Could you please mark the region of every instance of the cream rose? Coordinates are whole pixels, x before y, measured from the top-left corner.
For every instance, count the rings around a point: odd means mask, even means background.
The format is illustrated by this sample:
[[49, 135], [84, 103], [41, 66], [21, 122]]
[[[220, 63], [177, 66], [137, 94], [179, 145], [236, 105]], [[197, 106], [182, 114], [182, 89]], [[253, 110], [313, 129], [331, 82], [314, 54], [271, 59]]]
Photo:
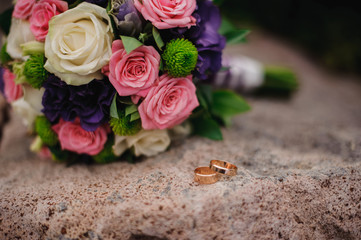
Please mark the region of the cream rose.
[[111, 46], [113, 38], [110, 20], [105, 9], [96, 5], [84, 2], [76, 7], [54, 17], [49, 22], [49, 31], [45, 41], [45, 55], [48, 60], [45, 65], [46, 69], [57, 76], [70, 85], [79, 85], [86, 84], [95, 79], [102, 79], [101, 68], [108, 64], [111, 54]]
[[30, 22], [26, 21], [20, 19], [12, 18], [12, 21], [9, 34], [7, 38], [7, 45], [6, 50], [10, 56], [14, 59], [20, 59], [25, 60], [23, 56], [23, 52], [21, 46], [23, 44], [35, 40], [35, 36], [33, 34], [30, 29]]
[[171, 142], [169, 135], [167, 130], [153, 130], [149, 131], [145, 130], [141, 130], [140, 132], [132, 136], [115, 136], [115, 143], [113, 147], [113, 151], [115, 155], [119, 156], [123, 153], [129, 148], [133, 148], [135, 156], [139, 156], [143, 155], [148, 157], [153, 156], [165, 151], [167, 149]]

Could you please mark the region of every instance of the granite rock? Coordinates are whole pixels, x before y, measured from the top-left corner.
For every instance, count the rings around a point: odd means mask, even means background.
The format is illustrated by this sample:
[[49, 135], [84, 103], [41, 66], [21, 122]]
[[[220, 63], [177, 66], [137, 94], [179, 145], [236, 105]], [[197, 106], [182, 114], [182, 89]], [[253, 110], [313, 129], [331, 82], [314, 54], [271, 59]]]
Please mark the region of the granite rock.
[[[30, 140], [24, 137], [27, 131], [15, 116], [5, 130], [0, 155], [0, 239], [361, 239], [361, 113], [360, 109], [361, 85], [351, 76], [342, 76], [324, 71], [296, 49], [268, 35], [254, 33], [247, 45], [229, 47], [227, 51], [231, 54], [245, 54], [271, 64], [282, 64], [294, 68], [301, 81], [300, 89], [289, 101], [261, 98], [248, 98], [254, 111], [236, 118], [232, 127], [224, 130], [224, 141], [217, 142], [195, 137], [173, 145], [166, 153], [132, 164], [121, 162], [105, 165], [76, 165], [68, 166], [40, 159], [28, 151]], [[207, 166], [211, 159], [221, 159], [230, 161], [239, 167], [238, 176], [224, 179], [212, 185], [199, 185], [193, 181], [193, 170], [199, 166]]]

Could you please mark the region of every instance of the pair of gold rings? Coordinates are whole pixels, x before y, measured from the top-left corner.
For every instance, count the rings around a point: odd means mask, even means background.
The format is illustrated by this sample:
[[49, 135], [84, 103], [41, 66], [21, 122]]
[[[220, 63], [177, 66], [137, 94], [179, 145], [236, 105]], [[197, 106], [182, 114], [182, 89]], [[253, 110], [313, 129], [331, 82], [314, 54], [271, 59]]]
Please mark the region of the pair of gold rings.
[[238, 168], [234, 165], [230, 163], [224, 161], [218, 160], [211, 160], [210, 162], [210, 166], [208, 167], [199, 167], [194, 170], [195, 176], [194, 180], [199, 183], [202, 184], [212, 184], [218, 181], [219, 181], [223, 174], [224, 175], [229, 176], [233, 176], [237, 175], [237, 170]]

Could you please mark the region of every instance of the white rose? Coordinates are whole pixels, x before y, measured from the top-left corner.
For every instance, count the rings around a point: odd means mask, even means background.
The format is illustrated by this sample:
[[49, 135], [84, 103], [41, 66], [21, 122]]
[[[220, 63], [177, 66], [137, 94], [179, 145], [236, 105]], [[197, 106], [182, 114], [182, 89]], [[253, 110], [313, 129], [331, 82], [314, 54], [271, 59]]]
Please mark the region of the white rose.
[[35, 36], [33, 34], [30, 29], [30, 24], [28, 21], [24, 21], [20, 19], [12, 18], [12, 21], [9, 34], [7, 38], [7, 45], [6, 50], [10, 56], [14, 59], [22, 59], [24, 60], [23, 56], [23, 52], [21, 46], [23, 44], [35, 40]]
[[111, 55], [111, 46], [113, 38], [110, 19], [105, 9], [96, 5], [84, 2], [76, 7], [60, 14], [52, 18], [49, 22], [49, 31], [45, 41], [45, 55], [48, 60], [44, 66], [49, 72], [53, 73], [68, 84], [73, 85], [79, 85], [86, 84], [95, 79], [102, 79], [101, 68], [108, 63]]
[[153, 130], [149, 131], [145, 130], [141, 130], [140, 132], [135, 135], [131, 136], [127, 136], [127, 143], [129, 147], [134, 147], [134, 152], [136, 157], [137, 156], [144, 155], [149, 157], [165, 151], [170, 144], [170, 138], [168, 134], [167, 130]]
[[41, 110], [43, 109], [42, 100], [45, 90], [44, 88], [38, 89], [36, 89], [28, 85], [23, 85], [24, 99], [27, 103], [28, 102], [31, 107], [41, 115], [42, 115]]
[[115, 142], [112, 148], [113, 149], [113, 153], [117, 156], [119, 156], [121, 155], [129, 148], [126, 141], [126, 136], [122, 136], [116, 135], [115, 138]]
[[115, 155], [119, 156], [126, 151], [126, 149], [133, 147], [135, 156], [144, 155], [148, 157], [153, 156], [165, 151], [167, 149], [171, 142], [169, 135], [167, 130], [141, 130], [140, 132], [132, 136], [115, 136], [115, 143], [113, 147], [113, 151]]
[[38, 90], [26, 85], [23, 87], [24, 93], [23, 97], [11, 103], [11, 105], [15, 112], [20, 115], [23, 119], [23, 123], [27, 126], [29, 130], [33, 130], [33, 125], [36, 117], [43, 114], [41, 111], [43, 107], [42, 104], [42, 98], [45, 91], [45, 89], [41, 88], [43, 89]]

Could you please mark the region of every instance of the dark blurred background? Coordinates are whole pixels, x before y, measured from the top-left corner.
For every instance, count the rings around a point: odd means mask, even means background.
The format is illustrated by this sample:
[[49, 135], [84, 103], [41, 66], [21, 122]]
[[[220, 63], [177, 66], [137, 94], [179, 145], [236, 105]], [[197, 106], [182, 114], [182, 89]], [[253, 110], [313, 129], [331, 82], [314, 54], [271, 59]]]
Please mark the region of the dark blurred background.
[[221, 4], [222, 13], [236, 23], [241, 27], [251, 27], [259, 26], [265, 30], [292, 41], [304, 49], [308, 53], [319, 60], [319, 62], [332, 69], [343, 72], [348, 72], [361, 74], [361, 8], [358, 1], [336, 1], [337, 3], [330, 1], [304, 0], [241, 0], [237, 1], [223, 0]]
[[[221, 3], [221, 10], [224, 16], [228, 17], [239, 26], [254, 29], [259, 27], [265, 30], [289, 40], [295, 43], [326, 66], [332, 69], [343, 72], [348, 72], [361, 74], [361, 8], [358, 1], [350, 1], [346, 0], [334, 2], [330, 1], [304, 0], [216, 0]], [[11, 5], [11, 0], [1, 0], [0, 9], [0, 14]], [[0, 25], [4, 25], [4, 21], [0, 19]]]

